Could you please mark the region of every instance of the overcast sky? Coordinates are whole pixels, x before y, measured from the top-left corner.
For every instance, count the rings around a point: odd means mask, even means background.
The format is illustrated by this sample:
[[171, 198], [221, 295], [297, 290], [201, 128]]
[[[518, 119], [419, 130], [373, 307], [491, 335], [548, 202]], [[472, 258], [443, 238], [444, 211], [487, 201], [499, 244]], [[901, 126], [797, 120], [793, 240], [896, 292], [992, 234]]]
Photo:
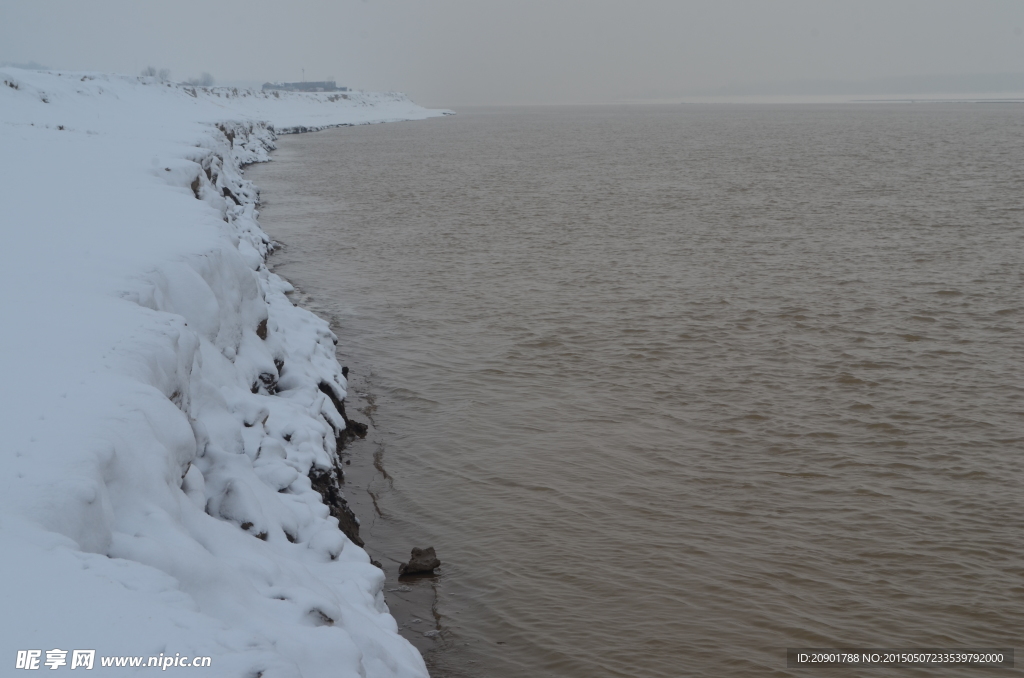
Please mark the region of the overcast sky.
[[890, 76], [1024, 72], [1024, 0], [288, 0], [0, 0], [0, 62], [36, 62], [58, 69], [115, 71], [136, 74], [147, 65], [170, 69], [173, 79], [187, 79], [208, 70], [219, 82], [303, 79], [336, 78], [339, 84], [365, 89], [402, 90], [427, 105], [600, 102], [641, 98], [664, 98], [703, 89], [807, 79], [857, 80]]

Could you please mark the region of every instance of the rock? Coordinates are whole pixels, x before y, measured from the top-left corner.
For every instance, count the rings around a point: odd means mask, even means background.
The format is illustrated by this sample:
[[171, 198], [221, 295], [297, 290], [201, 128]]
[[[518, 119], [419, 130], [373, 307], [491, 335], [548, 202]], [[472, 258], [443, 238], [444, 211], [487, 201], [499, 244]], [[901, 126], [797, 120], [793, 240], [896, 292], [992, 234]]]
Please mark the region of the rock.
[[341, 531], [353, 542], [359, 546], [364, 546], [364, 542], [359, 536], [359, 521], [345, 499], [341, 491], [340, 485], [343, 480], [343, 475], [339, 467], [326, 470], [315, 467], [310, 468], [309, 476], [312, 486], [321, 496], [331, 515], [338, 520]]
[[321, 610], [314, 608], [308, 614], [308, 615], [316, 626], [332, 626], [335, 624], [335, 620]]
[[[354, 440], [354, 437], [365, 438], [368, 431], [368, 425], [353, 420], [348, 417], [345, 410], [344, 398], [339, 398], [333, 386], [329, 383], [325, 381], [321, 381], [318, 386], [319, 390], [329, 398], [346, 424], [344, 430], [339, 431], [335, 430], [337, 450], [340, 451], [345, 447], [346, 440]], [[343, 368], [343, 373], [348, 374], [344, 371], [348, 368]]]
[[366, 437], [368, 430], [368, 425], [354, 420], [346, 419], [347, 428], [353, 435], [363, 439]]
[[236, 205], [241, 206], [241, 202], [228, 187], [222, 187], [222, 197], [229, 198], [234, 201]]
[[411, 552], [410, 562], [400, 565], [399, 570], [399, 576], [403, 576], [417, 574], [433, 573], [434, 569], [440, 566], [441, 562], [436, 556], [435, 550], [432, 546], [424, 549], [414, 547]]
[[260, 391], [260, 387], [261, 385], [268, 395], [275, 395], [277, 392], [277, 375], [267, 372], [259, 374], [259, 384], [255, 384], [256, 388], [255, 394]]

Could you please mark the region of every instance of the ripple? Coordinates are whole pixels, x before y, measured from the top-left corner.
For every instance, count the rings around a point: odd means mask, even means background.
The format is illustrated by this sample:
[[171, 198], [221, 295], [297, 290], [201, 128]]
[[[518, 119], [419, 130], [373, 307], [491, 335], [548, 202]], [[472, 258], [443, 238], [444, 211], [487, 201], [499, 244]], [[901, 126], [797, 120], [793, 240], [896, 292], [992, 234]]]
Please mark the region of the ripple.
[[619, 107], [484, 110], [435, 121], [360, 127], [282, 138], [275, 162], [247, 169], [268, 199], [260, 219], [271, 235], [288, 243], [272, 264], [336, 320], [339, 348], [361, 391], [374, 395], [374, 441], [393, 484], [378, 496], [383, 524], [409, 540], [430, 539], [446, 564], [438, 584], [439, 650], [429, 655], [434, 675], [637, 677], [789, 675], [777, 648], [791, 646], [1012, 646], [1023, 625], [1021, 528], [1020, 283], [1024, 278], [1019, 227], [991, 207], [1016, 204], [1024, 146], [1004, 143], [1019, 133], [1019, 115], [1011, 106]]

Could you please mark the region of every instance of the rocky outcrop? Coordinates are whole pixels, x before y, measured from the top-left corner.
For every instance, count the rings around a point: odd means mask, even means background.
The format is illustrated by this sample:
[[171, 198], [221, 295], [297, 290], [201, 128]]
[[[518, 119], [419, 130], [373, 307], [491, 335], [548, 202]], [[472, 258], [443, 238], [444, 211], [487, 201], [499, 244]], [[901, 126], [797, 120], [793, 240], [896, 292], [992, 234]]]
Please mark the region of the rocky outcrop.
[[437, 558], [435, 550], [433, 547], [422, 549], [414, 547], [411, 552], [410, 562], [399, 565], [399, 576], [403, 576], [419, 574], [433, 574], [434, 569], [441, 566], [441, 561]]
[[[337, 448], [339, 451], [344, 448], [346, 442], [350, 441], [357, 437], [361, 439], [365, 438], [368, 431], [368, 425], [350, 419], [346, 414], [344, 398], [338, 396], [333, 385], [326, 381], [321, 381], [318, 386], [319, 390], [326, 395], [335, 407], [345, 423], [345, 430], [337, 432]], [[347, 377], [348, 369], [346, 366], [343, 370], [343, 376]]]
[[333, 469], [325, 470], [315, 467], [311, 468], [309, 475], [313, 489], [317, 491], [323, 499], [324, 504], [328, 506], [330, 515], [338, 520], [339, 527], [342, 531], [351, 541], [360, 546], [364, 546], [364, 542], [359, 535], [359, 521], [345, 499], [340, 486], [344, 476], [343, 471], [336, 465]]

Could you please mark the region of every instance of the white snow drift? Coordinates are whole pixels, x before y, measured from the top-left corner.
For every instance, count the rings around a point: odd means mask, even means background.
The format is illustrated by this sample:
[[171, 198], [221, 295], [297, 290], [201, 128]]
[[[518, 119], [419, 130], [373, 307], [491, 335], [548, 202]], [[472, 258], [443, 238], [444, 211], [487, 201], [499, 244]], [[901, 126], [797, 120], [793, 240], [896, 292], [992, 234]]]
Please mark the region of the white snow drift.
[[[422, 118], [435, 115], [397, 94], [265, 94], [227, 89], [204, 90], [121, 76], [0, 70], [0, 230], [4, 254], [0, 274], [4, 390], [0, 400], [0, 638], [0, 674], [13, 673], [17, 650], [94, 649], [98, 656], [212, 656], [211, 669], [168, 669], [227, 677], [426, 676], [422, 658], [399, 636], [382, 598], [383, 573], [338, 528], [308, 476], [332, 471], [336, 463], [336, 435], [345, 424], [323, 387], [344, 398], [346, 383], [334, 356], [334, 336], [324, 321], [288, 302], [289, 285], [263, 264], [270, 241], [257, 224], [256, 189], [239, 172], [244, 163], [266, 160], [276, 129]], [[132, 668], [102, 669], [98, 660], [93, 675], [132, 675]]]

